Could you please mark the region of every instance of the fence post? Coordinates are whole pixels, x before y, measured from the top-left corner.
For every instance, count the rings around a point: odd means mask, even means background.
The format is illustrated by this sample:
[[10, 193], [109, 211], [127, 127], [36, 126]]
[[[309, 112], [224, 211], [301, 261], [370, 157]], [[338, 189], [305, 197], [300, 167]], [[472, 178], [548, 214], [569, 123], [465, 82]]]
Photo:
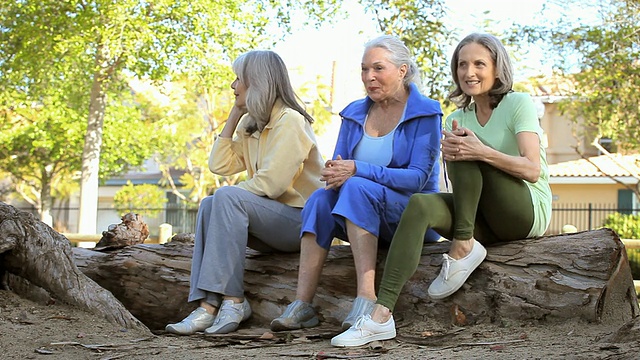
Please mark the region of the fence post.
[[167, 223], [164, 223], [159, 225], [159, 233], [158, 238], [159, 244], [163, 244], [167, 242], [168, 242], [171, 237], [172, 233], [172, 225]]
[[592, 214], [593, 216], [592, 207], [592, 203], [589, 203], [588, 206], [588, 229], [590, 230], [594, 229], [592, 227]]

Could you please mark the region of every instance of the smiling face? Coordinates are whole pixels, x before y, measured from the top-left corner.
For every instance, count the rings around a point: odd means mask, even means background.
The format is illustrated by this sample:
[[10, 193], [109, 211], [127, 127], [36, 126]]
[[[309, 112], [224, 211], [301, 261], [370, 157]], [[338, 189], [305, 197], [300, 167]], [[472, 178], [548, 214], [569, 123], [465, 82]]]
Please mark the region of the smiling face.
[[247, 86], [240, 81], [238, 77], [232, 82], [231, 87], [234, 91], [235, 101], [235, 106], [241, 109], [246, 110], [246, 100]]
[[373, 101], [378, 102], [392, 98], [403, 86], [403, 80], [407, 71], [407, 65], [403, 64], [402, 66], [398, 67], [388, 60], [389, 52], [384, 49], [375, 47], [367, 50], [363, 57], [361, 67], [361, 78], [368, 95]]
[[492, 57], [490, 51], [482, 45], [475, 43], [469, 43], [461, 48], [459, 52], [459, 56], [456, 73], [460, 88], [465, 94], [474, 98], [486, 96], [493, 87], [496, 82], [496, 69], [495, 62]]

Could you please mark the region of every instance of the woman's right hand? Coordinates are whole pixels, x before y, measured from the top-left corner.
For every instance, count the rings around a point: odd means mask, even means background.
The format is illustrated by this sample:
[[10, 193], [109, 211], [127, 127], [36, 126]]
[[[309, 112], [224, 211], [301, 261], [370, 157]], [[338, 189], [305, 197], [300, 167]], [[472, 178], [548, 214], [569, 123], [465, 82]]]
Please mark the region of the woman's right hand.
[[234, 105], [231, 109], [227, 120], [224, 127], [219, 136], [225, 138], [229, 138], [233, 137], [233, 135], [241, 117], [247, 113], [246, 108], [240, 108]]
[[242, 116], [247, 113], [247, 112], [246, 108], [240, 108], [234, 105], [231, 110], [227, 120], [227, 123], [231, 122], [237, 126], [237, 124]]
[[485, 146], [476, 136], [471, 130], [465, 128], [459, 127], [457, 119], [452, 121], [452, 131], [443, 131], [444, 138], [441, 143], [443, 148], [441, 148], [444, 160], [451, 161], [467, 161], [482, 160], [482, 156]]
[[339, 188], [348, 179], [355, 174], [356, 170], [354, 160], [343, 160], [339, 154], [335, 160], [328, 160], [325, 164], [325, 168], [321, 170], [321, 176], [320, 180], [325, 182], [325, 190]]

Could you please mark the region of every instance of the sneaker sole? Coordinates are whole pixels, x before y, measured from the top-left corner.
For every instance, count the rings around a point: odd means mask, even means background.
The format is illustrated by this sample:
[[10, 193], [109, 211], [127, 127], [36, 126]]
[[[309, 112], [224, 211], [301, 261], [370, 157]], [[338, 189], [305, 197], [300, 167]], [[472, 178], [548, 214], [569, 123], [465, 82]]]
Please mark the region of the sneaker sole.
[[185, 331], [181, 331], [175, 328], [170, 326], [166, 326], [165, 329], [165, 331], [172, 334], [181, 335], [191, 335], [196, 333], [196, 331], [190, 332]]
[[319, 318], [315, 317], [311, 319], [300, 323], [293, 326], [288, 326], [282, 323], [275, 320], [270, 324], [271, 331], [281, 331], [296, 330], [304, 328], [309, 328], [317, 326], [319, 323]]
[[473, 264], [471, 269], [463, 278], [459, 285], [443, 293], [437, 294], [433, 294], [428, 290], [428, 295], [433, 299], [438, 300], [443, 299], [453, 294], [461, 288], [470, 276], [480, 265], [486, 257], [486, 249], [484, 255], [477, 264]]
[[222, 334], [226, 334], [234, 331], [238, 329], [239, 325], [238, 323], [228, 323], [217, 329], [213, 330], [209, 330], [210, 328], [205, 329], [204, 332], [207, 335]]
[[353, 347], [365, 345], [371, 342], [376, 341], [390, 340], [396, 337], [396, 331], [388, 331], [390, 332], [381, 333], [369, 336], [364, 338], [347, 340], [342, 340], [333, 338], [331, 341], [331, 345], [337, 347]]

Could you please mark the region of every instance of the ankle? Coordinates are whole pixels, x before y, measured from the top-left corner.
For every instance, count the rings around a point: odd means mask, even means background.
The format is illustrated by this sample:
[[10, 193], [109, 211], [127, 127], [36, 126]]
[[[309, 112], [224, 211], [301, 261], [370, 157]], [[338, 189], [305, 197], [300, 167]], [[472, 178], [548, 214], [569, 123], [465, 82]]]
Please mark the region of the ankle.
[[374, 295], [368, 294], [364, 295], [360, 294], [357, 294], [356, 298], [361, 298], [374, 303], [377, 301], [377, 297], [376, 297], [374, 293]]
[[370, 316], [371, 316], [372, 320], [378, 323], [385, 323], [391, 318], [392, 314], [391, 310], [384, 306], [379, 304], [376, 304], [373, 309]]
[[244, 302], [244, 298], [242, 297], [235, 297], [225, 296], [224, 295], [223, 300], [232, 300], [234, 303], [239, 304], [237, 303], [242, 303]]
[[449, 252], [449, 256], [457, 260], [461, 259], [467, 256], [471, 251], [475, 242], [475, 238], [470, 238], [472, 239], [464, 240], [454, 239], [451, 245]]
[[200, 302], [199, 306], [205, 309], [207, 313], [211, 315], [215, 315], [217, 312], [218, 308], [206, 302], [202, 301], [203, 302]]

